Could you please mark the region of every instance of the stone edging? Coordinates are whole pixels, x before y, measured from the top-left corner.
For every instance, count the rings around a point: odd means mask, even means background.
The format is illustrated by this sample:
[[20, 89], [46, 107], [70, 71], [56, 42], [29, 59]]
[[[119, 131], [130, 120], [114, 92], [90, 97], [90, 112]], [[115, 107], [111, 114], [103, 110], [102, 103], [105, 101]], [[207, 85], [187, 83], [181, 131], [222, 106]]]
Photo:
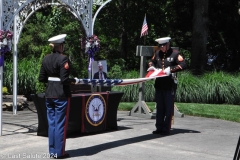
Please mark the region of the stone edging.
[[[11, 111], [13, 107], [13, 95], [3, 95], [2, 104], [2, 110], [5, 111]], [[29, 104], [30, 102], [28, 102], [26, 97], [23, 96], [25, 95], [18, 95], [17, 98], [17, 109], [18, 111], [23, 110], [28, 108], [29, 110]], [[35, 107], [33, 104], [33, 102], [31, 102], [32, 103], [30, 104], [34, 106], [33, 110]]]

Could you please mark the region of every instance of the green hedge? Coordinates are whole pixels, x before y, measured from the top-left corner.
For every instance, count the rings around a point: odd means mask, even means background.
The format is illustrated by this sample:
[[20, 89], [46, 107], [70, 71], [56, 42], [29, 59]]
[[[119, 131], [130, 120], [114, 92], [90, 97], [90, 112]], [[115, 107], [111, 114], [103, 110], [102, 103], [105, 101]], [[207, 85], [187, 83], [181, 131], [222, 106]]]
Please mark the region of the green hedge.
[[[178, 86], [175, 99], [176, 102], [191, 103], [195, 103], [224, 104], [240, 104], [240, 74], [231, 74], [223, 72], [219, 72], [215, 71], [211, 72], [207, 72], [200, 76], [194, 76], [188, 71], [178, 72]], [[18, 62], [18, 73], [17, 77], [18, 79], [17, 83], [18, 87], [18, 94], [25, 95], [29, 95], [35, 93], [43, 92], [44, 88], [43, 84], [38, 82], [38, 78], [40, 65], [42, 58], [46, 53], [49, 53], [48, 49], [46, 49], [43, 54], [39, 56], [39, 60], [34, 57], [30, 59], [24, 59]], [[112, 87], [112, 91], [119, 91], [124, 92], [121, 102], [137, 102], [139, 98], [139, 84], [134, 85], [122, 86], [116, 86]], [[4, 73], [3, 86], [8, 88], [7, 89], [10, 95], [13, 91], [13, 67], [12, 62], [5, 62]], [[140, 74], [139, 75], [139, 71], [135, 71], [123, 72], [120, 67], [116, 65], [113, 69], [109, 71], [110, 75], [115, 78], [119, 77], [125, 79], [138, 78]], [[144, 83], [144, 100], [147, 102], [153, 102], [155, 93], [154, 86], [154, 80], [151, 80]]]
[[[18, 94], [24, 95], [28, 95], [32, 93], [36, 93], [36, 89], [35, 88], [37, 80], [39, 74], [38, 61], [33, 58], [31, 59], [33, 60], [24, 59], [18, 62], [17, 73], [18, 71], [17, 78], [17, 86]], [[3, 86], [7, 87], [9, 93], [12, 94], [13, 92], [13, 64], [11, 63], [5, 63], [4, 66], [4, 71], [3, 76], [4, 74]]]
[[[207, 72], [201, 76], [194, 76], [188, 71], [178, 72], [178, 85], [175, 100], [176, 102], [193, 103], [199, 103], [222, 104], [224, 103], [229, 104], [240, 104], [240, 74], [231, 74], [223, 72], [219, 72], [215, 71], [211, 72]], [[139, 88], [139, 85], [131, 85], [129, 86], [116, 86], [111, 89], [114, 91], [121, 91], [125, 93], [122, 99], [122, 102], [137, 102], [139, 96], [138, 92]], [[155, 91], [153, 85], [155, 80], [150, 80], [145, 83], [144, 91], [144, 99], [146, 102], [150, 102], [154, 101], [154, 95]], [[136, 77], [139, 77], [139, 73], [133, 72], [127, 73], [133, 75]], [[130, 78], [125, 73], [121, 79]]]
[[215, 71], [211, 72], [207, 72], [201, 76], [193, 76], [189, 71], [179, 72], [179, 80], [178, 87], [176, 95], [176, 101], [179, 102], [203, 103], [222, 104], [224, 103], [229, 104], [240, 104], [240, 98], [239, 100], [240, 92], [240, 74], [231, 74], [223, 72], [217, 72]]

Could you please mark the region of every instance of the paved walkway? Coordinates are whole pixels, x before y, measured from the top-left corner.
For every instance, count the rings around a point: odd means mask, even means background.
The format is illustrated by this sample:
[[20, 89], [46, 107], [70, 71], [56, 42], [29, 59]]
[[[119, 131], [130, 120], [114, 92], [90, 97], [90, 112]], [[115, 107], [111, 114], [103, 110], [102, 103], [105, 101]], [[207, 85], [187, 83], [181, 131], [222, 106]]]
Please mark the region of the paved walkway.
[[[153, 135], [155, 120], [128, 116], [128, 112], [118, 111], [118, 121], [119, 131], [105, 132], [91, 135], [79, 136], [81, 135], [68, 137], [66, 145], [66, 151], [72, 156], [68, 159], [83, 160], [167, 160], [232, 160], [234, 155], [240, 132], [240, 123], [231, 122], [227, 121], [214, 119], [188, 116], [182, 118], [176, 117], [170, 136]], [[11, 159], [48, 159], [48, 141], [47, 137], [37, 136], [36, 130], [38, 125], [37, 114], [31, 111], [19, 111], [17, 115], [12, 115], [12, 112], [7, 111], [3, 111], [3, 127], [2, 136], [0, 136], [0, 159], [6, 160]]]

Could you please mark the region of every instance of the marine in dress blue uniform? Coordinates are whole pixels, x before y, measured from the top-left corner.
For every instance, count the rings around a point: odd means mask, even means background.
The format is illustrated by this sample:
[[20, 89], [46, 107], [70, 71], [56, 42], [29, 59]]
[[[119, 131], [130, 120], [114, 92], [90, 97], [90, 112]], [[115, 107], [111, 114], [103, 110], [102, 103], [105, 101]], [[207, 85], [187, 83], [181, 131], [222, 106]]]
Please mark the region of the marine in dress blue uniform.
[[183, 70], [186, 68], [186, 64], [184, 59], [179, 53], [177, 50], [173, 50], [170, 46], [170, 42], [168, 41], [172, 38], [168, 37], [163, 37], [165, 38], [161, 38], [154, 40], [159, 43], [159, 48], [150, 63], [150, 65], [152, 64], [156, 67], [161, 69], [169, 76], [156, 78], [154, 86], [155, 88], [156, 113], [156, 130], [152, 132], [154, 133], [152, 134], [157, 134], [168, 135], [170, 132], [171, 126], [171, 122], [174, 109], [174, 98], [176, 89], [176, 85], [174, 82], [174, 78], [172, 74]]
[[70, 85], [74, 80], [69, 78], [70, 70], [70, 62], [67, 56], [62, 54], [64, 47], [64, 41], [67, 34], [62, 34], [57, 36], [56, 36], [49, 39], [50, 45], [53, 49], [53, 52], [50, 54], [45, 56], [42, 62], [40, 71], [39, 80], [41, 82], [47, 83], [47, 86], [45, 92], [46, 105], [47, 109], [48, 128], [49, 150], [50, 155], [54, 158], [65, 158], [69, 157], [69, 154], [65, 154], [66, 135], [67, 133], [68, 118], [71, 94]]

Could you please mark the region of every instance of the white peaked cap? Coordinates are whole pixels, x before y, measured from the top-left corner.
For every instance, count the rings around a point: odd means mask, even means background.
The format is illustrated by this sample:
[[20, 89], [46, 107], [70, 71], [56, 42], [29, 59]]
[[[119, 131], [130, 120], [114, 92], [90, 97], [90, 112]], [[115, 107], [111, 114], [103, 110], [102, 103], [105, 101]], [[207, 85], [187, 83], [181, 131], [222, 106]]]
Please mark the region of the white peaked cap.
[[99, 61], [98, 66], [103, 66], [101, 61], [100, 63]]
[[154, 40], [160, 44], [163, 44], [169, 42], [169, 40], [172, 38], [170, 37], [165, 37], [161, 38]]
[[52, 37], [49, 39], [47, 40], [51, 43], [63, 43], [65, 41], [65, 37], [68, 35], [65, 34], [62, 34]]

